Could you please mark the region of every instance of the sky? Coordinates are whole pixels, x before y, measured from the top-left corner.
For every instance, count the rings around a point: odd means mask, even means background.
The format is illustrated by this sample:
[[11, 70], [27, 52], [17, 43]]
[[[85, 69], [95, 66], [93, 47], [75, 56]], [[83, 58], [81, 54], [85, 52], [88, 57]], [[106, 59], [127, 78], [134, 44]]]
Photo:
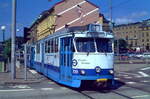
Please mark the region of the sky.
[[[113, 21], [117, 24], [125, 24], [133, 22], [136, 22], [148, 19], [150, 19], [150, 0], [112, 0], [112, 15]], [[23, 36], [23, 27], [28, 27], [32, 25], [32, 24], [40, 14], [41, 12], [50, 8], [56, 3], [60, 1], [61, 0], [16, 0], [17, 2], [17, 36]], [[6, 28], [5, 35], [6, 39], [10, 38], [11, 30], [11, 25], [12, 7], [12, 0], [0, 0], [0, 27], [4, 25], [6, 26]], [[97, 5], [100, 9], [100, 13], [104, 14], [104, 16], [108, 19], [110, 19], [110, 0], [87, 0]], [[0, 29], [0, 42], [2, 39], [2, 32]]]

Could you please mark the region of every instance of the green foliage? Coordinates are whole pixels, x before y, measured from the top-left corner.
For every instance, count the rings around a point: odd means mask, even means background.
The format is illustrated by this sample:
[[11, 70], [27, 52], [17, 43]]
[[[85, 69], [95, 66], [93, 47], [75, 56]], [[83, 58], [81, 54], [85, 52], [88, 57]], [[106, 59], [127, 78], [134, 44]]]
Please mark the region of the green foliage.
[[116, 40], [115, 40], [114, 44], [116, 51], [118, 46], [119, 46], [119, 52], [124, 51], [128, 49], [128, 43], [125, 41], [127, 40], [122, 39]]
[[10, 60], [11, 56], [11, 40], [10, 39], [6, 41], [5, 40], [4, 49], [3, 55], [5, 59], [8, 59], [9, 58]]

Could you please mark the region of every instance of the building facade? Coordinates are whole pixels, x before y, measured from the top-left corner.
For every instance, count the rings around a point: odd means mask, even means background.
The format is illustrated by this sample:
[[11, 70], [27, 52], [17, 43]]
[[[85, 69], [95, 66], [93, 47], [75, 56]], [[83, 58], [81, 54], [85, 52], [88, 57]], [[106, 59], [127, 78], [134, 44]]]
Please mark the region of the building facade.
[[146, 51], [150, 51], [150, 19], [143, 21], [141, 26], [140, 27], [140, 35], [139, 44], [142, 46], [140, 47]]
[[52, 8], [41, 13], [40, 15], [31, 26], [30, 29], [30, 34], [31, 40], [28, 42], [33, 42], [37, 40], [39, 40], [55, 32], [60, 31], [60, 30], [68, 27], [77, 26], [84, 26], [91, 23], [98, 23], [103, 24], [103, 18], [104, 18], [99, 12], [99, 7], [98, 7], [92, 3], [86, 0], [62, 0], [53, 6]]
[[116, 39], [122, 39], [126, 40], [128, 44], [128, 48], [131, 49], [135, 50], [136, 51], [149, 51], [150, 41], [149, 43], [150, 39], [150, 28], [149, 28], [150, 26], [147, 24], [145, 23], [148, 23], [148, 20], [145, 20], [145, 21], [133, 23], [128, 24], [118, 25], [114, 26], [113, 31], [115, 35]]

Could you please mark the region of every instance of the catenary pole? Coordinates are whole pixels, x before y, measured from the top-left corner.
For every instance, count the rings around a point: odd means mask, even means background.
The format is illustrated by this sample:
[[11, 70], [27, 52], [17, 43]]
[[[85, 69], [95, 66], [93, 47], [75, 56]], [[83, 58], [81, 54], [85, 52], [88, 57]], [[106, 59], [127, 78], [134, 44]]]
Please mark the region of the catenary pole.
[[11, 77], [13, 81], [16, 77], [16, 63], [15, 50], [15, 44], [16, 30], [16, 1], [18, 0], [12, 0], [12, 26], [11, 39]]

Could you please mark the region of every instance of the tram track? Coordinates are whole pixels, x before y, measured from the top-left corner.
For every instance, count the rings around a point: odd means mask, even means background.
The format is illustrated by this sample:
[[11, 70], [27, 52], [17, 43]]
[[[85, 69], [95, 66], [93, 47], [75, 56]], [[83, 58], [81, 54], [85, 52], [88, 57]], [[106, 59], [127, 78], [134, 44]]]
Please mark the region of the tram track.
[[[92, 93], [97, 94], [103, 93], [98, 91], [93, 91], [89, 92], [88, 90], [88, 93], [83, 91], [79, 92], [81, 91], [78, 91], [79, 93], [86, 97], [90, 99], [98, 99], [96, 98], [91, 95]], [[131, 97], [126, 95], [113, 90], [110, 91], [110, 92], [120, 96], [127, 99], [135, 99]]]
[[[103, 89], [105, 90], [101, 89], [97, 90], [97, 89], [93, 91], [94, 90], [90, 91], [78, 91], [77, 89], [78, 93], [79, 93], [88, 98], [89, 99], [98, 99], [92, 96], [91, 94], [95, 93], [94, 94], [108, 93], [106, 92], [110, 93], [109, 92], [120, 96], [127, 99], [134, 99], [134, 98], [128, 95], [124, 94], [123, 95], [120, 91], [116, 90], [119, 88], [114, 88], [110, 89], [105, 89], [107, 90]], [[128, 84], [122, 81], [120, 82], [122, 82], [126, 85], [123, 86], [130, 88], [138, 90], [143, 92], [150, 93], [150, 91], [145, 89], [142, 87], [141, 86], [139, 87]], [[142, 82], [137, 82], [135, 83], [140, 83], [141, 84], [150, 86], [150, 85], [146, 84]], [[122, 79], [124, 80], [128, 81], [126, 80], [130, 81], [134, 81], [135, 80]]]

